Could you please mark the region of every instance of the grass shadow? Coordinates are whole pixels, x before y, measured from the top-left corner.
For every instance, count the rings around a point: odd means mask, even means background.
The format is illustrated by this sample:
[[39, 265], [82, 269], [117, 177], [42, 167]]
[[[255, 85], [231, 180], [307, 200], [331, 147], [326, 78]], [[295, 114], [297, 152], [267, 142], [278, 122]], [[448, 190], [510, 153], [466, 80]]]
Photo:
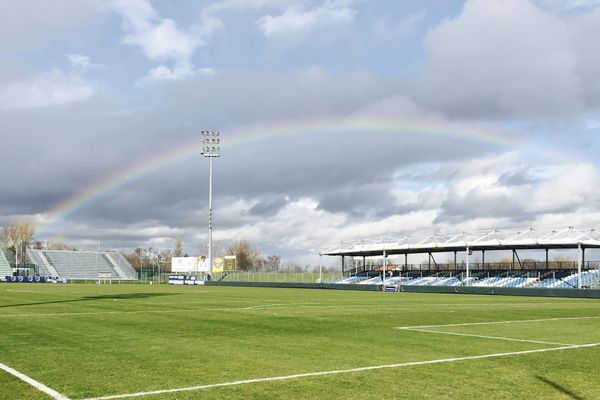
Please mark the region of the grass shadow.
[[573, 399], [578, 400], [584, 400], [584, 398], [574, 393], [570, 390], [561, 385], [546, 378], [542, 376], [536, 376], [537, 379], [546, 384], [552, 387], [556, 390], [568, 396]]
[[113, 294], [108, 295], [86, 296], [77, 299], [61, 300], [48, 301], [24, 303], [18, 304], [0, 305], [0, 309], [3, 308], [40, 305], [57, 304], [88, 301], [101, 300], [123, 300], [144, 299], [158, 297], [175, 295], [180, 293], [145, 293], [135, 293]]

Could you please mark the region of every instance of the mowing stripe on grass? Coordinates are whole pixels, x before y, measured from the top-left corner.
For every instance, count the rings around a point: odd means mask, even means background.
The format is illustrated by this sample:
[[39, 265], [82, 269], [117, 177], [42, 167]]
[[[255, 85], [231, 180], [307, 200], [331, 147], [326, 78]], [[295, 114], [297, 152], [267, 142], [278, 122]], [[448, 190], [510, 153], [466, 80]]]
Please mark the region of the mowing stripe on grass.
[[576, 344], [574, 344], [533, 340], [513, 338], [494, 336], [471, 334], [451, 332], [431, 330], [425, 329], [419, 329], [415, 328], [413, 329], [405, 329], [403, 330], [431, 333], [450, 335], [459, 336], [474, 337], [479, 338], [500, 340], [511, 341], [522, 342], [551, 345], [568, 346], [572, 346]]
[[582, 348], [599, 346], [600, 343], [592, 343], [588, 344], [576, 345], [558, 347], [500, 353], [432, 360], [409, 362], [337, 370], [304, 373], [291, 375], [242, 380], [212, 384], [170, 389], [157, 390], [125, 394], [112, 395], [83, 399], [86, 400], [109, 400], [139, 397], [179, 392], [196, 391], [214, 388], [225, 387], [256, 383], [279, 381], [303, 378], [369, 371], [374, 370], [395, 368], [465, 361], [529, 354]]
[[[106, 311], [84, 312], [66, 312], [44, 313], [3, 314], [0, 314], [0, 318], [42, 317], [45, 316], [68, 316], [91, 315], [114, 314], [127, 314], [160, 313], [183, 312], [198, 312], [200, 309], [170, 309], [166, 310], [144, 310], [122, 311]], [[214, 311], [230, 311], [251, 310], [265, 308], [283, 308], [309, 306], [307, 307], [317, 306], [323, 308], [329, 308], [346, 307], [350, 304], [354, 307], [380, 307], [381, 303], [373, 304], [355, 304], [349, 301], [349, 304], [331, 305], [325, 305], [317, 303], [292, 303], [277, 305], [272, 304], [258, 305], [240, 308], [209, 308], [201, 310]], [[528, 322], [551, 320], [572, 319], [579, 319], [600, 318], [600, 317], [571, 317], [567, 318], [558, 318], [531, 320], [503, 321], [499, 322], [489, 322], [443, 325], [433, 325], [398, 327], [399, 329], [424, 328], [442, 326], [455, 326], [497, 323]], [[495, 306], [511, 306], [532, 305], [525, 303], [511, 303], [507, 304], [495, 303], [488, 303], [442, 304], [431, 303], [433, 304], [414, 304], [410, 306]], [[542, 304], [578, 304], [576, 303], [533, 303], [537, 305]], [[206, 302], [188, 302], [188, 304], [206, 304]], [[10, 307], [10, 305], [5, 306]]]
[[0, 369], [12, 375], [34, 387], [40, 391], [47, 394], [51, 397], [56, 400], [70, 400], [69, 398], [39, 382], [20, 372], [0, 362]]
[[405, 326], [397, 327], [396, 329], [408, 330], [412, 330], [426, 328], [448, 327], [469, 326], [483, 325], [500, 324], [523, 323], [534, 322], [557, 321], [567, 320], [590, 319], [599, 319], [600, 316], [582, 316], [580, 317], [560, 317], [539, 319], [517, 320], [494, 321], [484, 322], [460, 323], [451, 324], [433, 325], [409, 326]]
[[157, 313], [187, 312], [198, 312], [198, 309], [170, 309], [168, 310], [137, 310], [131, 311], [108, 311], [86, 312], [75, 312], [53, 313], [36, 313], [14, 314], [0, 314], [0, 318], [5, 317], [12, 317], [16, 318], [21, 317], [29, 317], [52, 316], [72, 316], [89, 315], [122, 314], [134, 314]]

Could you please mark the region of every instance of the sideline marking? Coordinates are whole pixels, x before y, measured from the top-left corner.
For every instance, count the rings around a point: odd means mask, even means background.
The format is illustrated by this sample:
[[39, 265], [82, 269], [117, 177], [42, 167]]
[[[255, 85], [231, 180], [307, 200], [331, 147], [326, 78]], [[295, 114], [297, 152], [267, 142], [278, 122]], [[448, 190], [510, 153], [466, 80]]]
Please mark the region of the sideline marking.
[[518, 355], [538, 353], [599, 346], [600, 343], [589, 343], [591, 344], [574, 345], [512, 352], [498, 353], [443, 359], [410, 362], [346, 369], [316, 372], [305, 373], [283, 376], [270, 377], [235, 381], [204, 385], [180, 388], [158, 390], [142, 392], [104, 396], [84, 399], [85, 400], [108, 400], [138, 397], [160, 394], [202, 390], [213, 388], [224, 387], [255, 383], [289, 380], [293, 379], [331, 375], [366, 371], [384, 369], [433, 364], [437, 364], [471, 360], [493, 358]]
[[564, 346], [572, 346], [576, 344], [552, 342], [533, 340], [513, 338], [506, 337], [492, 336], [472, 334], [451, 332], [422, 329], [413, 328], [415, 329], [405, 329], [403, 330], [411, 331], [431, 333], [460, 336], [472, 337], [488, 339], [492, 339], [510, 341], [524, 342], [540, 344], [546, 344]]
[[47, 394], [51, 397], [56, 400], [70, 400], [69, 398], [54, 390], [24, 374], [2, 363], [0, 363], [0, 369], [12, 375], [34, 387], [40, 391]]
[[540, 319], [518, 320], [493, 321], [485, 322], [459, 323], [452, 324], [432, 325], [410, 326], [406, 326], [396, 327], [396, 329], [407, 330], [412, 330], [424, 328], [450, 327], [465, 326], [487, 325], [494, 324], [499, 324], [522, 323], [533, 322], [556, 321], [566, 320], [589, 319], [599, 319], [600, 316], [583, 316], [579, 317], [561, 317]]

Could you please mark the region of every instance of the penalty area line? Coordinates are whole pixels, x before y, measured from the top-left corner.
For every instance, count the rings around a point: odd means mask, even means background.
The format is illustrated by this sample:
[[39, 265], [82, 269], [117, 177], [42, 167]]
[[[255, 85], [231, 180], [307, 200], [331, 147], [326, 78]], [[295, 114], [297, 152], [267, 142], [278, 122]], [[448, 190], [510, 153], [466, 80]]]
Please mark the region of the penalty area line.
[[538, 319], [516, 320], [491, 321], [483, 322], [457, 323], [452, 324], [432, 325], [408, 326], [404, 326], [396, 327], [396, 329], [405, 330], [411, 330], [429, 328], [457, 327], [464, 326], [492, 325], [497, 324], [527, 323], [543, 322], [550, 321], [578, 320], [593, 319], [600, 319], [600, 316], [582, 316], [578, 317], [562, 317], [548, 318]]
[[40, 391], [48, 395], [56, 400], [70, 400], [69, 398], [43, 384], [24, 374], [0, 362], [0, 369], [12, 375], [34, 387]]
[[420, 332], [449, 335], [480, 338], [487, 339], [500, 340], [520, 342], [540, 344], [551, 345], [568, 346], [572, 346], [577, 344], [568, 343], [552, 342], [535, 340], [514, 338], [507, 337], [495, 336], [473, 334], [453, 332], [439, 331], [435, 330], [421, 329], [414, 328], [412, 329], [404, 329], [402, 330]]
[[228, 382], [170, 389], [157, 390], [125, 394], [112, 395], [83, 399], [86, 400], [110, 400], [139, 397], [170, 393], [196, 391], [214, 388], [234, 386], [247, 384], [280, 381], [303, 378], [324, 376], [376, 370], [415, 366], [456, 362], [471, 360], [485, 359], [512, 356], [565, 350], [599, 346], [600, 343], [593, 343], [589, 344], [575, 345], [529, 350], [469, 356], [441, 359], [409, 362], [345, 369], [305, 373], [290, 375], [241, 380]]

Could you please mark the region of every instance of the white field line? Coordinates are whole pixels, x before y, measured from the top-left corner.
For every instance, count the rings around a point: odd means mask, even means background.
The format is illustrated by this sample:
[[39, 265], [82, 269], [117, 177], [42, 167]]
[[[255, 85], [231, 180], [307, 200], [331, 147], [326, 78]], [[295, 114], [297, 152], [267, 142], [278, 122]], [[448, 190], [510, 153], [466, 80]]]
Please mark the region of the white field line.
[[220, 383], [179, 388], [158, 390], [125, 394], [112, 395], [83, 399], [86, 400], [108, 400], [147, 396], [161, 394], [203, 390], [207, 389], [257, 383], [279, 381], [303, 378], [360, 372], [366, 371], [404, 367], [425, 365], [447, 363], [471, 360], [485, 359], [519, 355], [538, 353], [599, 346], [600, 343], [587, 344], [538, 349], [510, 352], [441, 359], [400, 363], [345, 369], [305, 373], [291, 375], [270, 377], [233, 381]]
[[551, 345], [568, 346], [574, 346], [575, 344], [562, 343], [523, 339], [504, 337], [496, 336], [492, 336], [472, 334], [461, 333], [441, 331], [413, 328], [415, 329], [405, 329], [403, 330], [431, 333], [450, 335], [458, 336], [473, 337], [479, 338], [500, 340], [511, 341], [522, 342]]
[[224, 308], [210, 308], [206, 310], [213, 311], [232, 311], [251, 310], [267, 308], [285, 308], [303, 306], [311, 306], [328, 307], [326, 308], [335, 307], [344, 307], [348, 306], [347, 304], [333, 305], [329, 305], [325, 303], [319, 302], [304, 302], [300, 303], [285, 303], [269, 304], [255, 305], [246, 307]]
[[43, 294], [42, 292], [30, 291], [20, 290], [6, 289], [6, 292], [19, 293], [28, 293], [39, 294]]
[[398, 327], [395, 329], [408, 330], [431, 328], [454, 327], [465, 326], [489, 325], [496, 324], [526, 323], [534, 322], [557, 321], [569, 320], [590, 319], [600, 319], [600, 316], [582, 316], [580, 317], [563, 317], [549, 318], [539, 319], [517, 320], [492, 321], [486, 322], [458, 323], [453, 324], [433, 325], [409, 326], [404, 326]]
[[0, 369], [12, 375], [34, 387], [40, 391], [47, 394], [51, 397], [56, 400], [69, 400], [69, 398], [39, 382], [4, 364], [0, 362]]
[[[287, 308], [300, 306], [313, 307], [317, 306], [321, 308], [358, 307], [380, 307], [388, 303], [377, 303], [367, 304], [352, 302], [331, 305], [325, 302], [306, 302], [304, 303], [289, 303], [256, 305], [245, 307], [215, 308], [208, 308], [207, 311], [237, 311], [252, 310], [266, 308]], [[510, 303], [506, 304], [498, 303], [433, 303], [411, 304], [410, 307], [450, 306], [448, 307], [477, 306], [500, 306], [504, 307], [509, 306], [521, 306], [544, 305], [561, 305], [565, 304], [569, 305], [573, 304], [580, 305], [580, 303], [567, 303], [546, 302], [542, 303]], [[407, 306], [407, 304], [401, 303], [389, 303], [390, 306], [397, 305]]]

